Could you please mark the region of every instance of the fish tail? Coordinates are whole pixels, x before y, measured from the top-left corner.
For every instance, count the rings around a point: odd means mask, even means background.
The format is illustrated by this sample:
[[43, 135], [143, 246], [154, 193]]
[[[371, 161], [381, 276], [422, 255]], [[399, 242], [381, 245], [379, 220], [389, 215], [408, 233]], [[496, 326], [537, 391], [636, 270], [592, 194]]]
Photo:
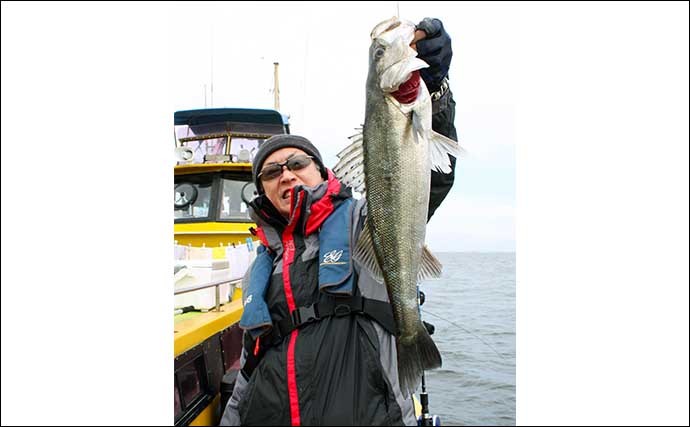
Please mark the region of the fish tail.
[[412, 340], [406, 341], [403, 339], [399, 339], [397, 344], [398, 368], [400, 387], [403, 394], [410, 395], [415, 391], [419, 383], [424, 370], [433, 369], [441, 367], [442, 361], [440, 353], [434, 342], [423, 324], [420, 321], [416, 335]]

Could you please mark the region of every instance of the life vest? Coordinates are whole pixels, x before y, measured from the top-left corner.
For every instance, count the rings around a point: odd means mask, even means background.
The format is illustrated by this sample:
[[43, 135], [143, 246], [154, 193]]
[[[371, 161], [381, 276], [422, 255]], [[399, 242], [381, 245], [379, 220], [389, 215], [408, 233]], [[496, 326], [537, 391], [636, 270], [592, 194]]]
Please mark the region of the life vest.
[[391, 334], [396, 335], [396, 327], [390, 303], [362, 297], [356, 286], [357, 276], [352, 260], [351, 221], [354, 202], [350, 197], [338, 206], [323, 222], [319, 232], [319, 253], [318, 284], [320, 291], [319, 301], [307, 306], [296, 307], [288, 316], [275, 322], [271, 318], [265, 299], [273, 271], [275, 254], [262, 245], [257, 248], [257, 256], [250, 272], [249, 285], [245, 292], [246, 296], [244, 310], [239, 326], [247, 332], [245, 348], [254, 348], [253, 354], [248, 354], [243, 373], [247, 379], [258, 363], [263, 352], [269, 347], [278, 343], [296, 329], [330, 316], [365, 315], [376, 321]]

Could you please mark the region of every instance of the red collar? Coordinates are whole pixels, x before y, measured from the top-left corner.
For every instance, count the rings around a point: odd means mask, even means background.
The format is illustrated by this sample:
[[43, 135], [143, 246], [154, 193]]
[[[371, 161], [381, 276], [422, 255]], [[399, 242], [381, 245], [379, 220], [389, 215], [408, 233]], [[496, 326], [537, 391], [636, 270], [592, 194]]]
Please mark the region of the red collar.
[[[319, 229], [322, 224], [335, 209], [333, 202], [333, 197], [339, 194], [342, 188], [341, 184], [329, 168], [327, 169], [328, 175], [328, 183], [326, 191], [323, 197], [312, 203], [310, 207], [311, 212], [309, 216], [306, 220], [305, 231], [305, 236], [312, 234]], [[270, 247], [262, 227], [257, 227], [256, 232], [257, 236], [266, 247]], [[293, 193], [292, 197], [294, 202], [298, 197]], [[299, 221], [300, 217], [292, 218], [292, 221]], [[302, 199], [304, 195], [303, 196], [298, 198]], [[303, 192], [306, 190], [300, 190]], [[294, 206], [292, 208], [294, 212]]]
[[305, 236], [308, 236], [319, 229], [321, 225], [335, 209], [332, 197], [340, 193], [341, 189], [341, 184], [329, 168], [328, 171], [328, 186], [325, 195], [311, 205], [311, 213], [307, 221], [305, 229]]

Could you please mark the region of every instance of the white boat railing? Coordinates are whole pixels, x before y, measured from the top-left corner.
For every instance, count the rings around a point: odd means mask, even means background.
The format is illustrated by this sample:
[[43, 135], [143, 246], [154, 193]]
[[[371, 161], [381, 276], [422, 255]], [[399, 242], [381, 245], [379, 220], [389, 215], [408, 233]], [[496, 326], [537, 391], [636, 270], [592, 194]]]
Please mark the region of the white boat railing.
[[203, 284], [197, 285], [181, 288], [175, 290], [174, 295], [178, 295], [195, 291], [206, 289], [211, 287], [215, 287], [215, 311], [220, 311], [220, 286], [226, 284], [235, 285], [241, 282], [243, 278], [232, 278], [234, 279], [216, 281]]

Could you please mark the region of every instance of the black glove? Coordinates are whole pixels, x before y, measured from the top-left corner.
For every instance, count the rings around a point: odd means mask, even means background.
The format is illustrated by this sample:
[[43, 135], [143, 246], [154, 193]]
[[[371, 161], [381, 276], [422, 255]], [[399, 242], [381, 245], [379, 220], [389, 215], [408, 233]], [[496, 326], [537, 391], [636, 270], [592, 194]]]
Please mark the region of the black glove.
[[433, 18], [425, 18], [417, 25], [416, 29], [424, 31], [427, 36], [416, 43], [418, 57], [427, 63], [429, 67], [420, 70], [421, 76], [428, 88], [429, 92], [434, 92], [439, 90], [444, 78], [447, 77], [452, 57], [451, 39], [444, 29], [443, 24], [439, 19]]

